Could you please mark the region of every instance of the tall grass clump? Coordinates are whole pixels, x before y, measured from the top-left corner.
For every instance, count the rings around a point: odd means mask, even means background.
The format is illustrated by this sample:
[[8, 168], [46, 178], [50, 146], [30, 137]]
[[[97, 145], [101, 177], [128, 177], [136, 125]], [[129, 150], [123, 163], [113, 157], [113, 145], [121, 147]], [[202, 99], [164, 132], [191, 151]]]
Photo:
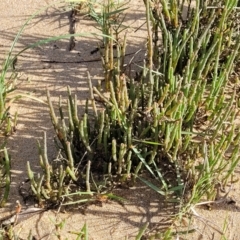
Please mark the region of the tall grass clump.
[[1, 135], [7, 135], [11, 134], [14, 130], [16, 125], [17, 114], [15, 114], [14, 119], [12, 118], [10, 114], [10, 110], [11, 102], [18, 97], [14, 94], [17, 76], [17, 72], [15, 70], [16, 58], [12, 57], [12, 53], [13, 49], [11, 48], [9, 53], [6, 58], [0, 71], [0, 131]]
[[16, 77], [16, 74], [14, 70], [14, 62], [9, 60], [10, 54], [9, 54], [5, 61], [1, 70], [0, 71], [0, 146], [1, 144], [0, 151], [0, 182], [1, 180], [0, 189], [0, 207], [3, 207], [6, 203], [9, 195], [11, 179], [10, 168], [10, 158], [8, 154], [7, 148], [5, 147], [6, 143], [6, 136], [12, 133], [15, 129], [17, 116], [15, 113], [14, 121], [10, 113], [10, 103], [15, 98], [11, 96], [14, 89]]
[[17, 59], [13, 57], [13, 50], [17, 40], [17, 36], [12, 44], [12, 45], [0, 70], [0, 147], [0, 180], [1, 184], [0, 185], [0, 207], [4, 207], [7, 201], [9, 195], [11, 179], [10, 166], [10, 157], [7, 150], [6, 145], [6, 136], [11, 134], [16, 130], [17, 112], [12, 117], [10, 111], [11, 104], [17, 97], [14, 92], [15, 90], [17, 76], [17, 72], [15, 70], [15, 66]]

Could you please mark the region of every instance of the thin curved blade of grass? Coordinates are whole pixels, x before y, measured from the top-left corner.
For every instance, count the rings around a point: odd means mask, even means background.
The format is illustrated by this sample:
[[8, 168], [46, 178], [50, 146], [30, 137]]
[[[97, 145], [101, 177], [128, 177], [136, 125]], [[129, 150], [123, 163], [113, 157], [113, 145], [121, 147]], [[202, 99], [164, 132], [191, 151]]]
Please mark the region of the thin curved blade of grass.
[[81, 196], [82, 195], [90, 195], [91, 196], [95, 193], [97, 192], [73, 192], [75, 193], [71, 193], [67, 194], [61, 196], [63, 197], [67, 197], [77, 195]]
[[88, 240], [88, 228], [86, 222], [83, 227], [80, 231], [81, 232], [70, 231], [69, 233], [77, 235], [77, 236], [76, 240]]
[[168, 189], [169, 192], [177, 192], [178, 190], [178, 192], [183, 190], [184, 186], [183, 184], [181, 185], [179, 185]]
[[11, 103], [18, 99], [23, 98], [25, 97], [36, 101], [47, 105], [48, 104], [47, 102], [43, 100], [38, 98], [39, 97], [35, 97], [27, 93], [18, 92], [14, 92], [12, 93], [7, 95], [7, 99], [8, 98], [10, 99], [8, 103]]
[[146, 144], [153, 145], [163, 146], [164, 144], [159, 143], [150, 141], [140, 140], [136, 139], [132, 139], [132, 141], [138, 142]]
[[80, 237], [79, 235], [77, 239], [78, 240], [78, 239], [81, 240], [79, 239], [83, 240], [82, 239], [87, 240], [88, 240], [88, 228], [86, 222], [81, 230], [81, 239]]
[[157, 178], [154, 173], [150, 166], [149, 167], [149, 163], [148, 165], [144, 158], [138, 150], [133, 146], [131, 147], [133, 151], [137, 156], [143, 163], [145, 166], [154, 177], [156, 180]]
[[105, 195], [111, 200], [113, 200], [121, 202], [125, 202], [128, 200], [124, 198], [123, 198], [111, 193], [107, 194], [103, 194]]
[[184, 135], [194, 135], [191, 137], [198, 137], [196, 136], [203, 137], [207, 137], [205, 136], [209, 137], [213, 135], [211, 133], [201, 132], [187, 131], [181, 131], [181, 134]]
[[146, 222], [142, 228], [141, 227], [135, 239], [136, 240], [141, 240], [146, 230], [149, 225], [149, 222]]
[[129, 7], [125, 7], [125, 8], [120, 9], [107, 13], [106, 14], [107, 19], [108, 18], [112, 15], [115, 15], [128, 9], [129, 9]]
[[155, 162], [156, 161], [152, 161], [152, 163], [154, 166], [156, 170], [158, 177], [161, 181], [166, 191], [169, 191], [168, 186], [161, 173], [159, 168], [157, 166]]
[[95, 199], [91, 199], [87, 198], [88, 199], [83, 199], [75, 201], [69, 202], [68, 202], [61, 204], [62, 206], [73, 205], [80, 203], [93, 202], [95, 201]]
[[[157, 75], [158, 76], [164, 76], [164, 74], [158, 71], [151, 70], [151, 72]], [[144, 70], [144, 69], [149, 71], [150, 69], [146, 67], [141, 66], [135, 63], [133, 64], [138, 67], [143, 70]]]
[[[156, 179], [161, 181], [165, 190], [166, 191], [163, 191], [158, 187], [147, 180], [139, 176], [136, 176], [149, 187], [158, 193], [164, 196], [165, 196], [172, 193], [177, 191], [181, 191], [182, 190], [184, 186], [183, 185], [175, 186], [171, 188], [168, 188], [167, 184], [164, 179], [162, 175], [156, 165], [154, 161], [153, 160], [153, 164], [158, 174], [158, 177], [156, 177], [156, 176], [152, 169], [149, 165], [145, 160], [141, 154], [136, 148], [132, 146], [132, 149], [134, 152], [143, 163], [145, 166], [154, 177]], [[175, 199], [173, 200], [170, 201], [175, 201]]]
[[167, 193], [163, 191], [155, 185], [150, 182], [147, 180], [146, 180], [143, 178], [139, 176], [137, 176], [139, 179], [149, 187], [158, 193], [163, 196], [166, 196], [167, 194]]

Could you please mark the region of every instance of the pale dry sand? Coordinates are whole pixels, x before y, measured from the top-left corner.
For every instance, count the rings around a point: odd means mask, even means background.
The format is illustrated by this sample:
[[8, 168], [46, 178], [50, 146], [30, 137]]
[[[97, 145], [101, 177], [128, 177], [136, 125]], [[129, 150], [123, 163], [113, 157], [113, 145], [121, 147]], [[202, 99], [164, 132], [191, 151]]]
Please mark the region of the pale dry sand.
[[[84, 216], [79, 209], [65, 213], [59, 213], [56, 221], [56, 212], [48, 211], [34, 216], [18, 224], [16, 229], [24, 240], [31, 229], [36, 239], [56, 239], [54, 226], [53, 222], [66, 219], [66, 224], [61, 232], [62, 236], [72, 240], [77, 238], [68, 231], [79, 232], [85, 222], [89, 225], [89, 239], [134, 239], [138, 231], [146, 222], [150, 222], [150, 227], [158, 226], [163, 227], [168, 215], [174, 210], [165, 206], [160, 196], [143, 186], [139, 185], [130, 191], [122, 190], [118, 193], [129, 201], [123, 206], [115, 202], [104, 203], [103, 206], [93, 205], [88, 208]], [[42, 60], [69, 61], [87, 60], [93, 58], [99, 58], [98, 54], [90, 55], [90, 53], [97, 45], [98, 40], [94, 38], [77, 37], [76, 45], [73, 51], [68, 52], [69, 39], [59, 40], [25, 52], [18, 59], [16, 68], [19, 73], [18, 91], [30, 92], [39, 99], [46, 100], [46, 87], [50, 90], [53, 102], [57, 103], [59, 95], [66, 96], [66, 87], [70, 86], [73, 93], [78, 95], [79, 106], [83, 106], [88, 95], [86, 76], [89, 70], [95, 84], [102, 79], [101, 62], [70, 64], [65, 63], [59, 64], [42, 62]], [[29, 99], [22, 99], [13, 105], [11, 109], [12, 115], [16, 110], [19, 114], [17, 131], [13, 136], [9, 137], [8, 146], [12, 161], [12, 182], [9, 203], [6, 208], [0, 210], [0, 217], [7, 215], [14, 206], [17, 199], [21, 201], [18, 191], [19, 184], [27, 178], [26, 169], [26, 161], [30, 162], [36, 172], [38, 168], [38, 154], [36, 141], [41, 140], [43, 131], [47, 131], [48, 143], [48, 153], [49, 159], [54, 159], [56, 151], [53, 141], [54, 131], [51, 123], [47, 106]], [[43, 1], [35, 0], [1, 0], [0, 5], [0, 56], [1, 62], [7, 52], [17, 32], [28, 18], [38, 9], [51, 4], [52, 6], [44, 10], [29, 24], [19, 40], [15, 50], [17, 52], [29, 44], [48, 37], [69, 34], [69, 19], [70, 9], [63, 7], [58, 1], [48, 0]], [[211, 211], [196, 208], [196, 211], [216, 226], [221, 232], [224, 228], [224, 221], [227, 220], [227, 239], [236, 240], [240, 239], [238, 199], [239, 193], [238, 184], [233, 191], [236, 204], [232, 206], [224, 204], [217, 206]], [[130, 26], [127, 52], [134, 52], [145, 47], [146, 39], [146, 27], [144, 23], [144, 8], [141, 0], [134, 0], [129, 4], [130, 8], [126, 18], [126, 24]], [[205, 224], [195, 220], [194, 224], [200, 230], [193, 235], [188, 236], [180, 235], [182, 239], [220, 239], [220, 234], [205, 220]], [[80, 16], [77, 26], [77, 33], [96, 32], [93, 21]], [[144, 56], [144, 51], [137, 55], [138, 60], [142, 60]]]

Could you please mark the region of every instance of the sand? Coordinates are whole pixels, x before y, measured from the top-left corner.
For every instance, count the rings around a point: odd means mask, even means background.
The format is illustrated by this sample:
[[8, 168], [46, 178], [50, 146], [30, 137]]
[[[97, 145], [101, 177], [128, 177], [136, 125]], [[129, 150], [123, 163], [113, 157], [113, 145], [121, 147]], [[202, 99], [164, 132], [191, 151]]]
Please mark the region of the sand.
[[[173, 206], [166, 205], [160, 196], [139, 182], [132, 190], [119, 190], [118, 194], [128, 200], [123, 206], [113, 201], [109, 201], [101, 205], [97, 204], [89, 205], [84, 215], [80, 207], [64, 213], [51, 210], [36, 214], [18, 223], [14, 228], [21, 238], [26, 239], [30, 230], [37, 239], [57, 239], [55, 224], [65, 220], [64, 228], [59, 231], [63, 239], [77, 239], [73, 232], [79, 232], [85, 223], [88, 225], [89, 239], [101, 240], [118, 239], [134, 239], [140, 229], [146, 222], [150, 223], [149, 228], [161, 229], [169, 225], [169, 215], [174, 212]], [[57, 40], [22, 53], [18, 58], [16, 69], [19, 75], [16, 92], [26, 92], [42, 101], [46, 101], [46, 88], [50, 90], [53, 103], [56, 104], [60, 95], [65, 99], [67, 95], [67, 85], [71, 88], [72, 92], [77, 95], [80, 107], [85, 105], [85, 101], [89, 96], [87, 84], [87, 71], [89, 71], [95, 85], [103, 79], [101, 63], [99, 53], [91, 54], [90, 52], [96, 48], [99, 41], [96, 37], [77, 37], [73, 50], [69, 51], [70, 39]], [[42, 140], [43, 132], [47, 132], [48, 159], [54, 159], [57, 153], [53, 139], [54, 133], [47, 105], [28, 98], [23, 98], [11, 105], [10, 114], [18, 113], [17, 131], [9, 137], [7, 146], [11, 155], [12, 175], [12, 181], [9, 202], [6, 207], [0, 210], [0, 217], [8, 216], [15, 207], [16, 200], [20, 201], [25, 209], [31, 206], [25, 206], [19, 192], [19, 185], [27, 179], [26, 168], [26, 162], [29, 161], [35, 172], [39, 170], [37, 140]], [[42, 9], [39, 15], [34, 18], [21, 35], [14, 49], [16, 53], [33, 42], [50, 37], [68, 34], [71, 22], [69, 18], [71, 9], [58, 1], [50, 0], [41, 1], [35, 0], [2, 0], [0, 4], [0, 58], [2, 63], [17, 33], [28, 18], [38, 10]], [[234, 204], [223, 203], [214, 205], [211, 211], [204, 208], [195, 207], [196, 212], [202, 217], [195, 218], [191, 226], [197, 229], [193, 235], [176, 235], [172, 239], [220, 239], [221, 232], [225, 232], [227, 239], [231, 240], [240, 238], [240, 234], [238, 225], [240, 216], [238, 204], [239, 187], [237, 183], [229, 195], [235, 200]], [[143, 49], [140, 54], [136, 55], [133, 61], [137, 62], [143, 60], [146, 41], [146, 29], [144, 8], [142, 0], [133, 0], [128, 6], [125, 25], [129, 26], [127, 53], [136, 53], [139, 49]], [[76, 33], [82, 33], [96, 32], [96, 23], [83, 14], [77, 17]], [[125, 60], [130, 61], [131, 57]], [[92, 63], [87, 60], [94, 60]]]

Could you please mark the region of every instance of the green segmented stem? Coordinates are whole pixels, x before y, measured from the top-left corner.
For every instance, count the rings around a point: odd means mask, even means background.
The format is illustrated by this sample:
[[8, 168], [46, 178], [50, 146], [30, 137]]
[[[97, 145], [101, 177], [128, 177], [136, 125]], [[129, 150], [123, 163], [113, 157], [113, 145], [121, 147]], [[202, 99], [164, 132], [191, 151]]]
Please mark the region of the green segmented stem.
[[116, 139], [113, 139], [112, 142], [112, 157], [115, 162], [117, 161], [117, 146]]
[[143, 163], [141, 162], [139, 162], [134, 172], [134, 181], [138, 175], [139, 171], [141, 170], [142, 166]]
[[90, 184], [89, 179], [90, 181], [90, 172], [91, 162], [89, 159], [87, 163], [86, 174], [86, 188], [87, 192], [91, 192]]
[[36, 195], [39, 202], [41, 201], [42, 189], [43, 181], [45, 176], [43, 174], [40, 178], [40, 175], [38, 181], [36, 191], [37, 194]]
[[117, 173], [120, 174], [122, 173], [122, 169], [124, 164], [124, 156], [126, 152], [126, 146], [123, 142], [122, 144], [121, 142], [120, 147], [118, 159], [118, 168]]
[[72, 117], [74, 124], [75, 128], [77, 128], [79, 124], [78, 114], [77, 107], [77, 97], [75, 94], [74, 99], [73, 101], [70, 88], [69, 85], [67, 88], [68, 92], [68, 96], [71, 112]]
[[43, 143], [44, 141], [43, 154], [43, 162], [45, 167], [46, 181], [46, 185], [49, 191], [51, 191], [52, 190], [50, 182], [51, 180], [51, 167], [48, 160], [47, 151], [47, 145], [46, 132], [44, 132], [44, 138]]
[[33, 192], [37, 197], [37, 186], [38, 186], [34, 179], [34, 174], [31, 169], [30, 166], [30, 164], [28, 160], [27, 162], [27, 168], [28, 176], [30, 180], [31, 185], [30, 183], [30, 185]]
[[73, 132], [74, 131], [74, 127], [73, 116], [71, 106], [70, 101], [68, 98], [67, 104], [68, 108], [68, 112], [69, 124], [69, 128], [70, 132]]
[[112, 176], [112, 162], [109, 162], [108, 165], [108, 175], [110, 178], [111, 180]]
[[89, 144], [88, 133], [87, 118], [87, 114], [84, 114], [84, 116], [82, 120], [80, 121], [79, 132], [82, 140], [86, 148], [89, 153], [92, 153], [92, 150], [90, 145]]
[[89, 88], [90, 98], [92, 105], [93, 110], [96, 117], [98, 116], [97, 108], [95, 102], [93, 91], [93, 88], [90, 74], [87, 70], [88, 82]]
[[48, 107], [49, 105], [51, 119], [55, 130], [56, 128], [57, 130], [58, 121], [57, 117], [56, 117], [54, 109], [52, 103], [50, 99], [50, 93], [48, 89], [47, 91], [47, 95]]
[[[45, 199], [50, 199], [50, 197], [43, 186], [42, 185], [41, 192], [41, 193]], [[43, 199], [39, 199], [39, 202], [43, 201], [41, 200]]]
[[99, 125], [99, 130], [98, 139], [97, 143], [99, 149], [100, 148], [102, 144], [103, 140], [104, 122], [105, 124], [105, 110], [103, 110], [103, 112], [102, 110], [100, 114]]
[[96, 87], [93, 87], [93, 90], [101, 99], [102, 100], [110, 106], [114, 105], [104, 96], [104, 95], [100, 93]]
[[67, 152], [68, 160], [68, 164], [71, 170], [74, 171], [74, 160], [72, 154], [71, 146], [70, 142], [67, 142]]
[[8, 199], [10, 191], [11, 178], [11, 174], [10, 159], [6, 148], [5, 146], [3, 150], [4, 152], [4, 157], [5, 159], [4, 163], [5, 177], [5, 184], [4, 191], [2, 199], [0, 199], [0, 207], [4, 207]]
[[127, 174], [129, 175], [130, 174], [132, 169], [131, 170], [132, 166], [132, 161], [131, 160], [132, 156], [132, 152], [130, 149], [128, 152], [127, 159], [126, 164], [127, 162]]
[[132, 126], [131, 126], [127, 128], [127, 146], [129, 149], [132, 145], [132, 133], [133, 135], [132, 130]]
[[108, 155], [108, 140], [110, 128], [109, 117], [106, 113], [105, 118], [105, 125], [103, 137], [103, 142], [105, 155]]
[[66, 171], [71, 177], [74, 181], [77, 181], [77, 178], [75, 174], [69, 167], [68, 165], [66, 168]]

